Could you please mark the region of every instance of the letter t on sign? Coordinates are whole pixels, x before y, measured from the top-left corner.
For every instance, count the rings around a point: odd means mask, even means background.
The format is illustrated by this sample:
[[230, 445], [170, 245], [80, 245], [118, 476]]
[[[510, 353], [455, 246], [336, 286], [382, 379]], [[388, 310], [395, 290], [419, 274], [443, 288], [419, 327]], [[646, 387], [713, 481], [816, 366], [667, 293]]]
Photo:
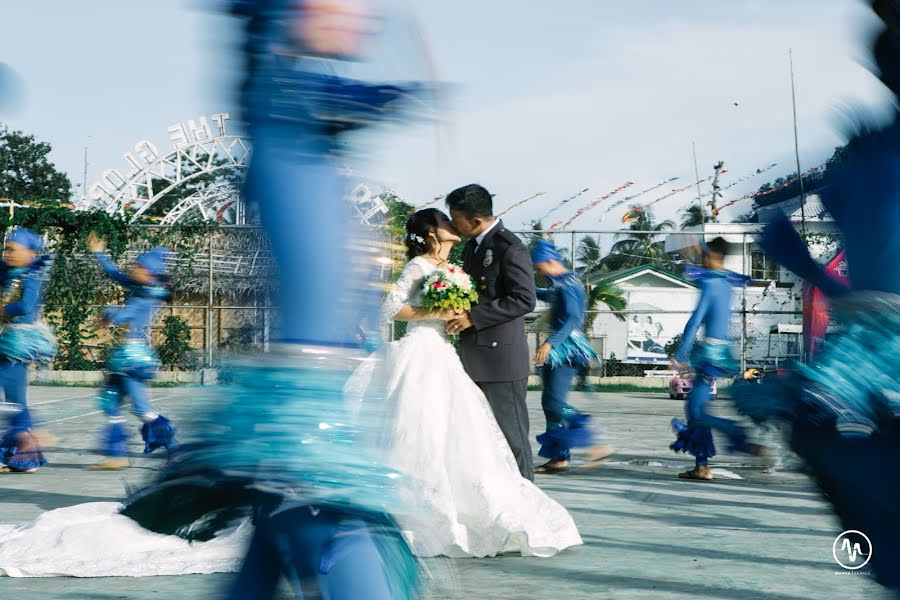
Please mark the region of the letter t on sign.
[[218, 136], [226, 136], [226, 126], [225, 122], [230, 120], [230, 113], [219, 113], [211, 115], [211, 119], [218, 125]]

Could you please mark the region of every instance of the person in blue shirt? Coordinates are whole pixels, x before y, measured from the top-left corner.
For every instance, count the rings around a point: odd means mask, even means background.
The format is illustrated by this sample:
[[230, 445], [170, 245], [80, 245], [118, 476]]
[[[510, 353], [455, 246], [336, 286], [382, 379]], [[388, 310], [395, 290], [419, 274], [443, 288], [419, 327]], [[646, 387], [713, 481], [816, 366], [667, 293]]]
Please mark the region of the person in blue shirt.
[[[695, 468], [679, 474], [679, 478], [708, 481], [713, 479], [708, 460], [716, 454], [712, 435], [713, 428], [725, 434], [731, 442], [730, 450], [758, 454], [762, 451], [760, 445], [748, 443], [745, 429], [739, 422], [709, 414], [708, 405], [713, 398], [712, 385], [715, 378], [731, 376], [739, 370], [732, 353], [730, 333], [732, 291], [734, 286], [746, 284], [747, 278], [726, 270], [724, 264], [728, 243], [720, 236], [703, 246], [703, 268], [688, 268], [687, 276], [699, 282], [700, 299], [684, 330], [681, 343], [672, 359], [673, 366], [682, 372], [692, 366], [695, 372], [694, 386], [687, 398], [685, 411], [688, 423], [673, 418], [672, 424], [677, 436], [676, 441], [670, 446], [673, 451], [691, 453], [695, 458]], [[697, 345], [695, 339], [702, 325], [704, 329], [704, 341]]]
[[49, 363], [56, 354], [56, 341], [52, 333], [39, 319], [39, 310], [51, 263], [50, 257], [37, 255], [43, 250], [43, 239], [36, 233], [21, 226], [11, 230], [4, 245], [3, 260], [0, 270], [2, 293], [0, 315], [3, 324], [0, 330], [0, 387], [5, 397], [0, 405], [8, 416], [8, 430], [0, 441], [0, 473], [32, 473], [47, 462], [39, 441], [32, 432], [33, 423], [27, 404], [27, 379], [29, 363]]
[[567, 265], [553, 243], [546, 240], [539, 240], [533, 249], [532, 258], [536, 270], [550, 280], [552, 287], [537, 290], [537, 298], [551, 304], [551, 334], [536, 352], [535, 364], [540, 370], [542, 381], [542, 406], [546, 421], [546, 431], [536, 438], [541, 445], [539, 455], [549, 459], [547, 463], [536, 468], [535, 473], [553, 473], [565, 470], [569, 464], [571, 448], [588, 447], [586, 458], [594, 464], [613, 454], [613, 447], [604, 444], [593, 445], [596, 434], [590, 423], [590, 417], [580, 412], [566, 400], [579, 369], [587, 366], [597, 356], [582, 330], [587, 307], [584, 287]]
[[128, 465], [126, 444], [128, 435], [120, 409], [121, 402], [126, 398], [131, 401], [132, 411], [142, 422], [141, 436], [145, 443], [144, 453], [150, 453], [161, 447], [171, 448], [175, 446], [175, 430], [170, 421], [155, 410], [148, 397], [146, 383], [154, 378], [159, 366], [159, 361], [148, 343], [150, 328], [161, 303], [171, 297], [166, 281], [166, 259], [168, 252], [162, 247], [138, 255], [126, 273], [121, 272], [112, 262], [105, 250], [105, 244], [93, 231], [87, 239], [87, 246], [107, 275], [126, 290], [125, 307], [104, 309], [101, 317], [106, 323], [124, 328], [123, 342], [114, 348], [107, 365], [107, 383], [99, 399], [101, 407], [107, 415], [108, 423], [102, 435], [102, 449], [107, 458], [91, 467], [95, 469], [111, 470], [124, 468]]

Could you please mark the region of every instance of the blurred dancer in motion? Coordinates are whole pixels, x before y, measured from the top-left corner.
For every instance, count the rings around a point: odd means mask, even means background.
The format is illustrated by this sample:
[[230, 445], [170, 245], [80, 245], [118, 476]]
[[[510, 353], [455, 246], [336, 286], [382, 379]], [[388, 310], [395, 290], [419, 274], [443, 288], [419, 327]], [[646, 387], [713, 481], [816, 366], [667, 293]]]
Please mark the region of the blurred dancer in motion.
[[[806, 244], [785, 218], [766, 228], [760, 242], [764, 250], [780, 263], [825, 292], [841, 328], [816, 355], [813, 363], [799, 366], [789, 379], [766, 378], [760, 385], [740, 386], [733, 391], [737, 407], [757, 421], [786, 422], [792, 449], [809, 464], [825, 497], [832, 503], [843, 529], [860, 531], [872, 541], [870, 549], [857, 538], [848, 541], [861, 544], [859, 563], [868, 559], [880, 584], [900, 593], [900, 495], [900, 401], [900, 270], [895, 266], [900, 243], [900, 112], [895, 111], [892, 123], [879, 126], [859, 120], [840, 164], [830, 168], [820, 197], [840, 229], [848, 263], [849, 288], [832, 278], [812, 259]], [[877, 0], [871, 5], [887, 27], [878, 33], [873, 50], [880, 78], [896, 97], [900, 91], [900, 1]]]
[[[763, 447], [748, 442], [745, 428], [734, 420], [714, 416], [708, 413], [708, 404], [713, 399], [712, 384], [715, 378], [732, 376], [739, 370], [731, 349], [730, 332], [732, 289], [737, 285], [744, 285], [748, 279], [723, 268], [728, 245], [723, 238], [717, 237], [702, 248], [703, 268], [692, 267], [687, 273], [688, 277], [699, 282], [701, 294], [698, 304], [684, 330], [681, 343], [671, 361], [677, 370], [686, 370], [689, 362], [695, 373], [694, 386], [687, 398], [685, 410], [687, 423], [675, 418], [672, 423], [677, 440], [670, 446], [673, 451], [689, 453], [695, 457], [695, 468], [679, 474], [679, 478], [706, 481], [714, 479], [708, 464], [716, 452], [712, 434], [714, 428], [729, 437], [731, 451], [759, 454]], [[695, 346], [695, 339], [702, 324], [705, 330], [703, 343]]]
[[272, 598], [280, 578], [286, 577], [299, 597], [302, 589], [332, 600], [411, 598], [417, 575], [414, 560], [385, 509], [395, 474], [375, 463], [343, 402], [343, 384], [362, 358], [357, 328], [361, 307], [371, 305], [371, 291], [362, 288], [354, 271], [369, 259], [363, 233], [352, 225], [337, 160], [341, 134], [387, 117], [406, 91], [397, 86], [368, 84], [334, 75], [342, 62], [359, 58], [374, 20], [365, 3], [348, 0], [242, 0], [234, 3], [234, 12], [245, 20], [245, 76], [241, 96], [246, 124], [253, 140], [253, 155], [245, 184], [246, 199], [257, 204], [278, 264], [281, 316], [280, 341], [270, 354], [237, 366], [232, 386], [213, 413], [205, 416], [204, 443], [177, 453], [159, 483], [136, 494], [124, 511], [152, 530], [195, 536], [214, 529], [247, 505], [253, 506], [255, 533], [229, 599]]
[[39, 321], [39, 310], [51, 265], [50, 256], [38, 256], [44, 245], [40, 236], [29, 229], [18, 227], [11, 230], [6, 239], [0, 271], [0, 289], [2, 293], [0, 315], [0, 388], [3, 394], [0, 410], [7, 415], [8, 429], [0, 440], [0, 473], [33, 473], [46, 462], [40, 443], [32, 432], [32, 419], [27, 405], [28, 365], [35, 362], [48, 363], [56, 355], [56, 341], [48, 327]]
[[142, 421], [141, 435], [145, 444], [144, 453], [150, 453], [161, 446], [171, 450], [175, 445], [175, 428], [168, 419], [156, 411], [149, 400], [146, 384], [156, 376], [160, 363], [149, 343], [150, 328], [160, 304], [170, 298], [171, 293], [167, 284], [165, 259], [168, 253], [164, 248], [156, 248], [137, 256], [127, 273], [122, 273], [112, 262], [105, 250], [105, 243], [92, 231], [87, 240], [88, 247], [109, 278], [123, 287], [126, 293], [125, 306], [119, 309], [108, 308], [101, 314], [104, 322], [125, 328], [124, 340], [113, 349], [107, 364], [107, 380], [99, 399], [100, 405], [107, 417], [108, 423], [101, 436], [102, 451], [107, 458], [89, 468], [103, 470], [114, 470], [128, 467], [127, 444], [128, 434], [121, 411], [121, 404], [126, 398], [131, 402], [133, 414]]
[[[549, 459], [547, 463], [536, 468], [535, 473], [553, 473], [565, 470], [569, 464], [571, 448], [592, 446], [596, 434], [589, 422], [591, 417], [580, 412], [566, 401], [578, 370], [587, 367], [596, 354], [582, 330], [587, 307], [583, 285], [566, 265], [561, 255], [553, 243], [547, 240], [539, 240], [532, 253], [532, 260], [537, 271], [546, 276], [552, 283], [551, 288], [537, 290], [537, 298], [552, 304], [551, 336], [536, 350], [535, 365], [541, 370], [542, 384], [542, 406], [546, 420], [546, 431], [536, 438], [541, 445], [538, 455]], [[607, 444], [590, 447], [585, 456], [590, 463], [597, 463], [612, 454], [613, 448]]]

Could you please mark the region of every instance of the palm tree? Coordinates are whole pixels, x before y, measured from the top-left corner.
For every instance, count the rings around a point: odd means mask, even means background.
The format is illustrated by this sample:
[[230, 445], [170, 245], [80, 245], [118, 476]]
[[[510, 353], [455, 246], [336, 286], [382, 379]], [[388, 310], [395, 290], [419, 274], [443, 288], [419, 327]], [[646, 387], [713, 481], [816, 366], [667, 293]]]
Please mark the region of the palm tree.
[[582, 276], [589, 272], [601, 262], [601, 253], [599, 244], [596, 238], [589, 236], [585, 236], [580, 241], [577, 248], [575, 257], [577, 266], [576, 271]]
[[615, 270], [649, 264], [664, 267], [667, 263], [665, 256], [664, 243], [657, 240], [658, 233], [673, 229], [675, 225], [670, 219], [657, 223], [651, 211], [634, 205], [631, 212], [635, 217], [626, 231], [631, 231], [636, 233], [627, 234], [626, 238], [615, 243], [611, 248], [610, 253], [603, 261], [609, 270]]
[[693, 204], [682, 211], [683, 215], [681, 225], [681, 230], [711, 222], [712, 217], [704, 211], [700, 204]]
[[622, 289], [615, 285], [610, 280], [602, 279], [594, 283], [589, 290], [587, 298], [587, 311], [584, 324], [584, 329], [589, 335], [592, 330], [594, 322], [598, 314], [596, 308], [598, 304], [603, 304], [607, 306], [620, 321], [626, 321], [626, 316], [623, 311], [627, 308], [627, 302]]

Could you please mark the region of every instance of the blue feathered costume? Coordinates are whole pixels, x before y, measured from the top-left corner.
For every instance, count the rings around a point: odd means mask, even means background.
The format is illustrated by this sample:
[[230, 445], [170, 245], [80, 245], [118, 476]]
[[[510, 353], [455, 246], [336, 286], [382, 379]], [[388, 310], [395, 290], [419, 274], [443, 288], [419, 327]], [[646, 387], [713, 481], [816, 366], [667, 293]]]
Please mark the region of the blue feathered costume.
[[101, 435], [102, 452], [109, 458], [120, 459], [126, 456], [128, 434], [120, 408], [123, 400], [130, 400], [133, 412], [142, 422], [141, 435], [145, 444], [144, 453], [150, 453], [161, 447], [172, 449], [175, 445], [175, 428], [167, 418], [156, 411], [148, 397], [146, 384], [155, 377], [160, 365], [155, 353], [148, 343], [150, 326], [161, 303], [169, 298], [170, 292], [160, 281], [166, 274], [165, 260], [168, 252], [160, 247], [138, 255], [134, 262], [153, 277], [152, 283], [141, 284], [119, 270], [105, 253], [97, 252], [95, 258], [108, 276], [126, 290], [125, 307], [104, 309], [103, 318], [112, 324], [126, 327], [124, 341], [113, 349], [107, 364], [107, 382], [98, 399], [99, 406], [107, 416], [108, 422]]
[[362, 240], [358, 232], [350, 232], [344, 181], [337, 160], [341, 134], [393, 116], [392, 105], [415, 89], [354, 81], [331, 73], [343, 59], [312, 52], [298, 32], [312, 26], [303, 3], [290, 0], [235, 0], [234, 13], [245, 19], [245, 77], [241, 95], [244, 120], [253, 139], [253, 154], [243, 189], [248, 201], [257, 204], [279, 268], [280, 344], [270, 353], [234, 368], [234, 384], [224, 389], [216, 410], [200, 416], [198, 430], [203, 442], [179, 449], [156, 483], [132, 495], [123, 512], [151, 530], [197, 538], [208, 537], [236, 516], [251, 510], [256, 528], [243, 566], [228, 598], [272, 599], [283, 576], [297, 589], [309, 585], [331, 600], [391, 600], [417, 597], [417, 565], [389, 514], [393, 473], [377, 465], [363, 432], [343, 409], [343, 385], [356, 365], [350, 355], [358, 341], [352, 331], [361, 305], [377, 306], [350, 271], [356, 262], [344, 244]]
[[[8, 471], [33, 471], [47, 462], [39, 443], [31, 432], [32, 420], [27, 406], [28, 364], [46, 364], [53, 360], [57, 349], [56, 339], [48, 327], [39, 320], [39, 309], [52, 265], [51, 256], [39, 256], [26, 267], [10, 267], [6, 262], [0, 263], [0, 272], [3, 309], [0, 327], [0, 383], [4, 396], [0, 409], [8, 415], [9, 428], [0, 440], [0, 461]], [[31, 252], [37, 253], [43, 250], [43, 241], [37, 233], [18, 226], [8, 234], [6, 241]]]
[[[748, 278], [726, 270], [715, 270], [690, 266], [686, 272], [688, 278], [698, 282], [701, 294], [696, 308], [685, 327], [681, 343], [674, 356], [678, 363], [690, 363], [695, 373], [694, 385], [685, 404], [687, 423], [675, 418], [672, 422], [677, 438], [670, 446], [673, 451], [689, 453], [694, 456], [696, 467], [707, 467], [709, 461], [716, 453], [712, 432], [714, 428], [729, 437], [731, 451], [746, 451], [748, 447], [746, 434], [743, 427], [735, 421], [710, 414], [707, 409], [709, 402], [713, 399], [712, 386], [715, 378], [732, 375], [739, 369], [732, 353], [730, 337], [731, 303], [734, 286], [744, 286]], [[705, 339], [699, 344], [694, 341], [702, 325], [704, 329]]]
[[[545, 364], [540, 367], [542, 382], [542, 407], [546, 421], [546, 431], [536, 437], [541, 446], [538, 454], [553, 461], [569, 461], [571, 448], [591, 446], [596, 436], [589, 415], [580, 412], [567, 401], [571, 386], [579, 368], [584, 368], [597, 356], [582, 330], [587, 306], [584, 287], [573, 273], [569, 272], [558, 277], [550, 277], [552, 287], [537, 290], [538, 298], [551, 304], [551, 333], [545, 342], [552, 347]], [[563, 259], [553, 244], [546, 240], [539, 240], [532, 253], [532, 262], [537, 265], [552, 260], [563, 264]]]
[[[842, 233], [848, 263], [849, 289], [829, 277], [810, 255], [805, 244], [788, 220], [779, 221], [766, 228], [760, 243], [770, 256], [828, 294], [840, 331], [830, 337], [813, 362], [802, 367], [790, 378], [734, 390], [736, 406], [756, 421], [782, 421], [788, 425], [791, 446], [809, 465], [823, 494], [833, 506], [844, 530], [859, 530], [869, 537], [872, 544], [871, 567], [880, 583], [896, 591], [900, 590], [900, 445], [900, 279], [897, 261], [900, 251], [900, 113], [891, 124], [879, 129], [857, 128], [840, 163], [829, 168], [821, 198]], [[875, 41], [874, 54], [882, 79], [896, 95], [900, 87], [900, 1], [874, 1], [871, 5], [888, 26]]]

